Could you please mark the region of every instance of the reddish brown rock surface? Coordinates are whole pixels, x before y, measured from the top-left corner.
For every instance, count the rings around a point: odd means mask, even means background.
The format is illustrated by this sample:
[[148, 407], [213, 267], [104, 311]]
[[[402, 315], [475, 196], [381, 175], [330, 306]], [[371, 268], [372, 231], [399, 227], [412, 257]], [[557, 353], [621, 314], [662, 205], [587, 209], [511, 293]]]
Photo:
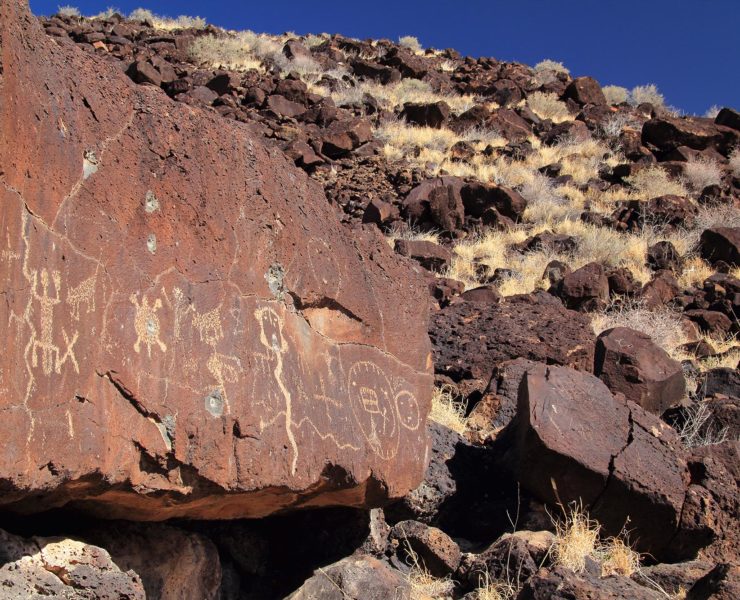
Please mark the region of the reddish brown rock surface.
[[3, 245], [0, 266], [5, 300], [0, 307], [5, 340], [12, 340], [0, 362], [3, 451], [0, 455], [1, 503], [24, 513], [71, 502], [109, 516], [142, 519], [257, 516], [296, 505], [376, 504], [414, 489], [424, 472], [428, 444], [424, 427], [431, 387], [424, 284], [405, 262], [397, 260], [377, 232], [343, 230], [321, 191], [278, 152], [268, 150], [244, 126], [169, 100], [159, 88], [137, 86], [108, 62], [46, 37], [21, 0], [1, 4], [0, 149]]

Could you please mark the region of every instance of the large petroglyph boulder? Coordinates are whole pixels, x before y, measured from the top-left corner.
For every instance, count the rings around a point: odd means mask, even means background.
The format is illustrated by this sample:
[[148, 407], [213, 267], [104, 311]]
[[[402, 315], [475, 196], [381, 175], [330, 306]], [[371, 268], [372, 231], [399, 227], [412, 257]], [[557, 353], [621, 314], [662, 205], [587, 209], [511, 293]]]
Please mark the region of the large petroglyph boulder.
[[293, 506], [340, 504], [366, 506], [404, 495], [422, 480], [428, 452], [424, 423], [432, 394], [424, 285], [409, 263], [399, 262], [376, 232], [343, 230], [322, 192], [278, 152], [265, 148], [245, 126], [172, 101], [158, 88], [137, 86], [105, 60], [45, 37], [22, 0], [3, 0], [0, 10], [0, 197], [0, 274], [3, 298], [0, 313], [5, 350], [0, 358], [0, 504], [24, 513], [69, 503], [108, 516], [138, 519], [256, 517]]

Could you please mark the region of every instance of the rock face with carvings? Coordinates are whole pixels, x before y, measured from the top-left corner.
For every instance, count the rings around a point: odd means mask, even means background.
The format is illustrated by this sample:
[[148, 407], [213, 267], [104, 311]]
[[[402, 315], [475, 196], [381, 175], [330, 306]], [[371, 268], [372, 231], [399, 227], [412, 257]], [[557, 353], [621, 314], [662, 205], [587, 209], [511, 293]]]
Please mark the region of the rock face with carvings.
[[65, 504], [127, 519], [258, 517], [293, 506], [374, 505], [405, 494], [422, 480], [428, 453], [425, 427], [432, 385], [424, 284], [411, 262], [396, 258], [376, 230], [346, 231], [319, 188], [277, 151], [268, 150], [245, 126], [170, 100], [158, 87], [137, 86], [108, 62], [46, 37], [22, 0], [6, 0], [0, 8], [0, 192], [3, 208], [0, 218], [3, 340], [9, 340], [0, 361], [1, 500], [4, 508], [27, 513]]

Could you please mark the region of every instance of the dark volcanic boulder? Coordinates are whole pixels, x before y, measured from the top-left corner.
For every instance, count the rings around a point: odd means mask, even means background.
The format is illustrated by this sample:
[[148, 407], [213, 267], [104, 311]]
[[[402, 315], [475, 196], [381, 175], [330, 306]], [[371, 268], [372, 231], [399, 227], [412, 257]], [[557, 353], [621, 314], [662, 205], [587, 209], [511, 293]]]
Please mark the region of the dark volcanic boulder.
[[515, 221], [520, 220], [527, 206], [527, 200], [517, 192], [503, 186], [489, 185], [475, 182], [466, 184], [461, 190], [461, 195], [464, 208], [466, 214], [475, 217], [482, 217], [487, 209], [494, 208], [499, 213]]
[[740, 227], [717, 227], [703, 231], [700, 242], [700, 251], [703, 258], [713, 263], [720, 260], [734, 266], [740, 265]]
[[673, 359], [646, 334], [624, 327], [618, 327], [602, 332], [597, 339], [595, 354], [594, 374], [602, 380], [613, 393], [622, 393], [627, 400], [634, 402], [650, 412], [660, 415], [668, 408], [680, 402], [685, 392], [685, 382], [681, 364]]
[[464, 220], [464, 208], [461, 196], [461, 190], [465, 181], [458, 177], [445, 176], [430, 179], [423, 182], [411, 190], [403, 202], [403, 212], [405, 217], [414, 223], [425, 224], [431, 224], [445, 231], [454, 231], [460, 227]]
[[572, 600], [576, 599], [601, 600], [658, 600], [665, 599], [665, 595], [649, 587], [645, 587], [626, 577], [615, 575], [603, 578], [586, 572], [578, 574], [564, 567], [557, 567], [551, 571], [538, 574], [527, 581], [522, 590], [517, 596], [517, 600]]
[[564, 97], [573, 100], [582, 105], [590, 104], [597, 105], [606, 105], [607, 103], [603, 92], [597, 81], [590, 77], [580, 77], [573, 80], [565, 90]]
[[396, 524], [391, 531], [389, 537], [390, 541], [396, 548], [397, 555], [407, 564], [415, 558], [422, 565], [434, 576], [443, 577], [455, 571], [460, 563], [461, 553], [457, 544], [445, 533], [441, 530], [413, 520], [405, 520]]
[[406, 240], [400, 239], [395, 241], [395, 251], [403, 256], [409, 257], [418, 262], [428, 270], [433, 271], [440, 272], [449, 265], [452, 258], [452, 253], [449, 249], [445, 247], [430, 241], [414, 240]]
[[488, 380], [495, 366], [505, 361], [521, 357], [536, 361], [570, 366], [590, 371], [592, 367], [594, 335], [588, 318], [581, 314], [564, 308], [558, 300], [543, 291], [532, 294], [513, 296], [498, 304], [486, 305], [465, 302], [453, 304], [433, 315], [430, 329], [436, 370], [457, 380], [472, 378]]
[[426, 104], [422, 103], [405, 103], [400, 116], [410, 123], [421, 126], [425, 126], [438, 129], [442, 127], [447, 121], [450, 115], [450, 108], [443, 100], [438, 102]]
[[680, 557], [672, 542], [679, 526], [688, 475], [685, 453], [675, 432], [660, 420], [633, 403], [615, 399], [603, 382], [592, 375], [567, 368], [541, 365], [529, 370], [520, 388], [517, 419], [518, 472], [522, 487], [544, 501], [552, 504], [580, 502], [610, 535], [616, 535], [626, 526], [639, 551], [649, 552], [658, 560], [669, 554], [674, 559], [691, 557], [707, 540], [699, 538], [681, 548], [687, 556]]
[[[0, 265], [2, 338], [15, 340], [0, 360], [1, 504], [7, 509], [29, 512], [70, 503], [112, 517], [159, 520], [178, 516], [219, 519], [264, 515], [296, 505], [376, 505], [415, 489], [424, 474], [427, 438], [424, 426], [431, 393], [425, 281], [394, 254], [376, 230], [345, 230], [321, 191], [277, 149], [267, 149], [245, 125], [174, 102], [153, 86], [136, 86], [110, 62], [48, 38], [21, 0], [7, 0], [0, 5], [0, 139], [0, 197], [3, 205]], [[346, 134], [363, 130], [362, 121], [342, 123]]]
[[693, 117], [676, 117], [663, 116], [646, 121], [642, 130], [642, 144], [651, 145], [661, 151], [667, 152], [685, 146], [697, 150], [712, 148], [725, 154], [736, 145], [740, 137], [738, 132], [730, 128], [715, 124], [711, 120]]
[[572, 272], [565, 274], [557, 289], [557, 294], [568, 308], [581, 311], [592, 311], [604, 308], [609, 300], [609, 282], [604, 267], [598, 263], [590, 263]]

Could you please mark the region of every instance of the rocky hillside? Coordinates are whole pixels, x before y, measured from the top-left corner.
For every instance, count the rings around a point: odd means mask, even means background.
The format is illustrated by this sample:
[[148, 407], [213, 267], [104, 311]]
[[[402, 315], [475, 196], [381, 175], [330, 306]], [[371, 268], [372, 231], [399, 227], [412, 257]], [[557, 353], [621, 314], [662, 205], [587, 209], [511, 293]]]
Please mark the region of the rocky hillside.
[[34, 18], [23, 0], [7, 0], [0, 9], [0, 178], [2, 199], [5, 352], [0, 361], [4, 442], [0, 456], [0, 597], [269, 599], [732, 598], [740, 597], [740, 460], [740, 113], [727, 106], [711, 118], [678, 116], [651, 85], [629, 91], [578, 76], [552, 60], [529, 66], [419, 47], [415, 39], [359, 41], [338, 35], [276, 36], [226, 31], [189, 18], [165, 19], [140, 9], [127, 18], [112, 11], [87, 19], [69, 10], [49, 18]]

